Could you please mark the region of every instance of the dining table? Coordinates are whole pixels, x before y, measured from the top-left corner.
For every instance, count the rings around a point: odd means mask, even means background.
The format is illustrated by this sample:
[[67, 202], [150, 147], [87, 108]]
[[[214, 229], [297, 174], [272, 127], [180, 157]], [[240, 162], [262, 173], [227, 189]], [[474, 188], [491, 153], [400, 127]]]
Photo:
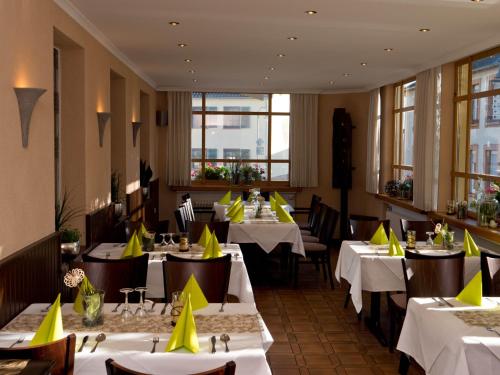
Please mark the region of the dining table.
[[[82, 317], [74, 312], [72, 304], [64, 304], [61, 309], [65, 335], [72, 333], [76, 334], [76, 346], [74, 375], [106, 375], [105, 362], [110, 357], [119, 364], [133, 370], [151, 374], [189, 374], [201, 372], [222, 366], [227, 362], [232, 361], [236, 362], [236, 374], [247, 375], [272, 374], [266, 359], [266, 353], [272, 344], [273, 339], [262, 318], [253, 303], [227, 303], [221, 312], [221, 304], [210, 304], [206, 307], [193, 312], [199, 344], [199, 352], [193, 353], [183, 348], [169, 352], [165, 351], [172, 329], [169, 306], [162, 315], [163, 308], [159, 305], [145, 317], [133, 316], [127, 320], [123, 321], [120, 310], [113, 312], [115, 304], [105, 304], [103, 308], [103, 324], [93, 327], [87, 327], [82, 324]], [[0, 347], [8, 347], [21, 337], [25, 338], [22, 345], [28, 345], [45, 314], [46, 304], [31, 304], [0, 331]], [[220, 338], [223, 333], [229, 335], [228, 352]], [[101, 341], [94, 352], [91, 351], [97, 343], [96, 338], [101, 333], [105, 335], [105, 340]], [[212, 352], [212, 337], [215, 337], [215, 353]], [[81, 351], [84, 336], [88, 336], [88, 340]], [[136, 311], [138, 304], [132, 304], [129, 309]], [[154, 337], [158, 338], [156, 347], [154, 343]]]
[[[294, 222], [280, 222], [275, 212], [271, 210], [269, 205], [264, 205], [260, 217], [256, 217], [255, 207], [247, 203], [244, 207], [244, 218], [242, 222], [236, 223], [231, 222], [229, 226], [228, 237], [227, 241], [233, 243], [255, 243], [267, 253], [271, 253], [280, 243], [290, 243], [292, 252], [301, 256], [305, 256], [304, 246], [299, 226]], [[229, 205], [222, 205], [215, 203], [213, 208], [218, 207], [215, 212], [223, 210], [222, 221], [231, 220], [226, 216], [226, 212]]]
[[408, 303], [406, 315], [398, 343], [397, 349], [412, 357], [429, 375], [497, 375], [500, 371], [500, 297], [483, 297], [481, 306], [472, 306], [458, 301], [454, 298], [436, 298], [411, 298]]
[[[147, 289], [146, 298], [165, 298], [164, 290], [162, 262], [166, 259], [165, 254], [171, 254], [178, 257], [193, 259], [201, 259], [204, 249], [205, 248], [194, 243], [187, 252], [180, 252], [178, 248], [178, 244], [168, 246], [162, 246], [159, 244], [155, 244], [154, 251], [148, 252], [149, 257], [147, 279], [146, 285]], [[225, 243], [220, 245], [223, 255], [231, 254], [231, 269], [228, 289], [228, 293], [237, 297], [241, 303], [255, 303], [252, 286], [250, 280], [240, 247], [238, 244]], [[90, 256], [103, 259], [119, 259], [126, 244], [118, 243], [102, 243], [89, 252]]]
[[[357, 314], [361, 313], [363, 309], [362, 291], [371, 292], [370, 314], [366, 319], [369, 328], [377, 337], [382, 344], [386, 345], [386, 340], [380, 328], [380, 292], [387, 292], [406, 291], [401, 260], [403, 256], [389, 256], [389, 245], [374, 245], [366, 241], [343, 241], [341, 247], [334, 275], [339, 283], [343, 279], [350, 283], [349, 291], [350, 297]], [[457, 243], [453, 250], [444, 250], [428, 245], [424, 242], [417, 242], [416, 252], [429, 255], [438, 255], [449, 254], [459, 251], [463, 251], [463, 243]], [[464, 268], [464, 279], [466, 283], [471, 280], [480, 269], [480, 256], [465, 257]], [[402, 247], [406, 246], [406, 242], [401, 242]]]

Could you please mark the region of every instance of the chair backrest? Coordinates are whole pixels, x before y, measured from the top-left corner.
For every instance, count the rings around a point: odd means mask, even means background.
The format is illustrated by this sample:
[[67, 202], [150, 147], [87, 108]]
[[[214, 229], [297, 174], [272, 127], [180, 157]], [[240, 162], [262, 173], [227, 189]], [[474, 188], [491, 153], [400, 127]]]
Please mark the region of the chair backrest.
[[464, 283], [463, 277], [464, 269], [464, 252], [460, 252], [458, 256], [455, 254], [449, 257], [440, 257], [436, 259], [431, 257], [416, 259], [401, 259], [406, 288], [407, 299], [414, 297], [450, 297], [455, 296], [463, 289]]
[[[105, 291], [105, 302], [110, 303], [114, 303], [123, 302], [125, 296], [118, 290], [122, 288], [133, 288], [146, 286], [148, 267], [149, 253], [138, 257], [123, 259], [107, 259], [95, 258], [85, 254], [82, 257], [83, 262], [75, 262], [73, 266], [83, 269], [87, 277], [93, 286], [97, 289]], [[138, 301], [138, 297], [137, 293], [130, 293], [129, 298], [130, 302]]]
[[143, 221], [132, 221], [128, 219], [126, 220], [125, 221], [125, 237], [127, 242], [129, 241], [134, 231], [137, 233], [139, 229], [142, 222]]
[[495, 254], [491, 253], [481, 252], [481, 262], [482, 280], [483, 296], [493, 296], [497, 297], [500, 296], [500, 254]]
[[231, 266], [231, 255], [229, 254], [219, 258], [209, 259], [196, 259], [198, 260], [177, 257], [167, 253], [166, 259], [163, 263], [164, 289], [167, 301], [171, 300], [172, 291], [182, 291], [191, 274], [193, 274], [209, 303], [222, 303], [225, 299], [228, 289]]
[[413, 221], [404, 219], [400, 219], [401, 230], [403, 242], [407, 240], [407, 231], [412, 230], [416, 231], [416, 241], [426, 241], [428, 237], [425, 232], [434, 232], [435, 227], [436, 223], [431, 221]]
[[201, 373], [191, 374], [194, 375], [235, 375], [236, 365], [234, 361], [229, 361], [231, 362], [227, 362], [224, 366], [211, 370], [206, 371]]
[[310, 231], [312, 236], [314, 236], [319, 237], [320, 231], [323, 225], [325, 219], [328, 206], [326, 204], [320, 203], [316, 206], [314, 216], [312, 220], [311, 231]]
[[122, 366], [115, 362], [113, 359], [110, 358], [105, 361], [107, 375], [151, 375], [149, 374], [135, 371]]
[[46, 360], [54, 361], [55, 363], [51, 371], [51, 375], [72, 375], [74, 367], [75, 349], [76, 338], [75, 334], [71, 334], [61, 339], [47, 344], [25, 347], [0, 348], [0, 359], [21, 359]]
[[186, 230], [189, 234], [189, 238], [192, 243], [196, 243], [199, 239], [202, 233], [206, 224], [211, 232], [215, 231], [219, 243], [226, 243], [228, 234], [230, 221], [217, 222], [187, 221], [186, 224]]
[[325, 213], [322, 225], [319, 234], [319, 241], [324, 244], [328, 246], [331, 244], [332, 240], [340, 213], [336, 210], [326, 205]]
[[169, 221], [170, 220], [166, 219], [158, 222], [155, 233], [155, 241], [156, 243], [160, 243], [161, 242], [162, 238], [160, 234], [163, 233], [169, 233]]
[[195, 216], [191, 198], [187, 198], [187, 199], [183, 204], [185, 208], [186, 216], [187, 219], [185, 220], [195, 221]]
[[374, 216], [363, 215], [357, 214], [350, 214], [349, 217], [349, 219], [351, 219], [359, 221], [378, 221], [379, 219], [378, 217]]
[[179, 232], [185, 232], [185, 225], [183, 216], [181, 213], [181, 209], [179, 208], [174, 211], [174, 214]]
[[321, 197], [315, 194], [313, 194], [311, 199], [310, 210], [309, 210], [307, 222], [310, 227], [312, 228], [314, 214], [316, 213], [316, 208], [320, 203], [322, 199]]
[[358, 241], [366, 241], [370, 240], [380, 225], [382, 223], [386, 232], [387, 236], [389, 236], [390, 228], [390, 220], [363, 220], [349, 219], [351, 231], [351, 239]]

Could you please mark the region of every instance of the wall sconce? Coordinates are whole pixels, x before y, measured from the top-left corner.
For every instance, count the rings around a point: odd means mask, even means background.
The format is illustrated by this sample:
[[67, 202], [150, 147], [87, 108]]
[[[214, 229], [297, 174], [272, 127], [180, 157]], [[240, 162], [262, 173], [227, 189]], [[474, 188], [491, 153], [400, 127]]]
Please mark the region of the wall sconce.
[[111, 112], [97, 112], [98, 125], [99, 135], [99, 143], [100, 147], [103, 147], [104, 134], [106, 125], [111, 116]]
[[138, 132], [142, 124], [143, 123], [138, 121], [134, 121], [132, 122], [133, 140], [133, 145], [135, 148], [136, 144], [136, 141]]
[[22, 136], [22, 145], [25, 149], [28, 145], [29, 133], [30, 122], [33, 110], [39, 98], [42, 94], [46, 92], [46, 89], [38, 88], [21, 88], [15, 87], [14, 90], [17, 97], [20, 116]]

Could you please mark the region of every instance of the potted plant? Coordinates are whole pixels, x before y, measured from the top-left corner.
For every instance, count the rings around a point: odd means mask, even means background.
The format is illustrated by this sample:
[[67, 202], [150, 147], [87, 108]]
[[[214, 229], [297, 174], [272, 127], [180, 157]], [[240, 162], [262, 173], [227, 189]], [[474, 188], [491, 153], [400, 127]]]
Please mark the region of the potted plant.
[[142, 160], [140, 160], [140, 185], [142, 189], [143, 197], [147, 197], [149, 193], [149, 183], [153, 175], [153, 172], [149, 165], [146, 164], [146, 161]]
[[61, 231], [61, 250], [65, 253], [73, 254], [75, 255], [79, 253], [80, 247], [80, 233], [78, 229], [70, 228], [66, 228]]
[[399, 185], [400, 197], [404, 199], [408, 199], [412, 200], [413, 198], [413, 180], [412, 178], [408, 176]]
[[114, 207], [114, 214], [116, 218], [122, 217], [123, 212], [123, 202], [121, 198], [120, 181], [120, 175], [117, 171], [113, 171], [111, 175], [111, 200]]
[[79, 252], [79, 248], [80, 232], [76, 229], [72, 229], [67, 225], [71, 220], [81, 215], [84, 210], [71, 208], [69, 205], [70, 195], [67, 191], [64, 191], [63, 196], [61, 200], [56, 201], [55, 212], [55, 229], [61, 233], [61, 248], [62, 252], [76, 254]]
[[400, 182], [396, 180], [389, 180], [385, 185], [384, 189], [385, 193], [392, 197], [398, 196], [400, 187]]
[[244, 184], [247, 185], [251, 185], [254, 180], [254, 171], [253, 167], [248, 164], [245, 164], [240, 167], [240, 172], [241, 178]]

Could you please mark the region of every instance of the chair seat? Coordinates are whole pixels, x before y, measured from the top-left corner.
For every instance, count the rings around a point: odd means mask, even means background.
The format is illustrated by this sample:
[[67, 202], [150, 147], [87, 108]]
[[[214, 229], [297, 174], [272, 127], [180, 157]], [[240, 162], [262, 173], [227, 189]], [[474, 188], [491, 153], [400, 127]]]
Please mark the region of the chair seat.
[[406, 310], [407, 308], [407, 297], [406, 293], [395, 293], [397, 294], [392, 294], [391, 293], [390, 298], [395, 306], [399, 309], [402, 310]]
[[310, 242], [304, 242], [304, 248], [306, 252], [320, 252], [327, 251], [327, 246], [321, 243], [317, 242], [316, 243]]
[[302, 235], [306, 235], [310, 236], [311, 235], [311, 231], [306, 229], [302, 229], [300, 230], [301, 234]]
[[310, 230], [310, 225], [306, 222], [296, 222], [300, 229], [306, 230]]
[[319, 242], [319, 238], [315, 236], [307, 235], [302, 235], [302, 239], [304, 242], [313, 243], [317, 243]]

